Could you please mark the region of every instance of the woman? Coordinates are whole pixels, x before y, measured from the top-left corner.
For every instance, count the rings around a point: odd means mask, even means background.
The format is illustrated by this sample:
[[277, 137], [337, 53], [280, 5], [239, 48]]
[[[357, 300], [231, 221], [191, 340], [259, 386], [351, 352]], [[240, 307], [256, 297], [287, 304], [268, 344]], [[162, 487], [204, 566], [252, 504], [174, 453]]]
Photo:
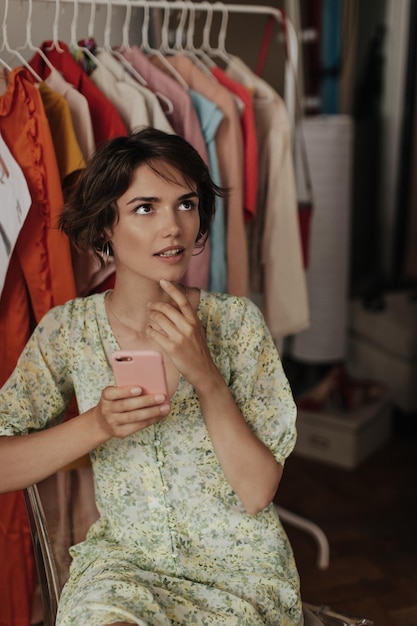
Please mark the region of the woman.
[[[284, 461], [295, 444], [295, 405], [276, 350], [258, 308], [248, 299], [183, 287], [181, 283], [191, 257], [207, 237], [216, 194], [223, 192], [213, 184], [206, 166], [194, 149], [180, 137], [146, 129], [101, 145], [62, 212], [60, 226], [78, 247], [114, 257], [116, 276], [114, 290], [71, 301], [48, 312], [31, 337], [14, 372], [0, 393], [0, 434], [0, 479], [1, 491], [16, 490], [41, 480], [88, 452], [93, 465], [99, 519], [91, 528], [85, 541], [71, 548], [72, 568], [61, 597], [57, 625], [96, 626], [115, 624], [246, 626], [269, 625], [294, 626], [302, 623], [298, 576], [288, 540], [277, 518], [272, 503], [282, 475]], [[145, 395], [139, 386], [116, 388], [110, 363], [113, 350], [153, 348], [163, 353], [169, 395]], [[59, 423], [75, 391], [80, 415]]]

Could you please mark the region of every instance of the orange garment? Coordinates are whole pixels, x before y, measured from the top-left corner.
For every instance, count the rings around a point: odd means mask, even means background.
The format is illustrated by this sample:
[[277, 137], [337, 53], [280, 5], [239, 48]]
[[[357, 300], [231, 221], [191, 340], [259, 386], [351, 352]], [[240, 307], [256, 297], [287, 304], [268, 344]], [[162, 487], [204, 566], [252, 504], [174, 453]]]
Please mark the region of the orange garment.
[[[50, 308], [76, 296], [68, 239], [56, 227], [56, 221], [63, 202], [60, 177], [50, 130], [40, 93], [34, 84], [32, 75], [24, 68], [15, 68], [10, 73], [6, 91], [0, 99], [0, 132], [10, 151], [22, 170], [27, 182], [32, 201], [28, 215], [23, 225], [11, 257], [0, 302], [0, 344], [2, 348], [2, 358], [0, 366], [0, 386], [8, 378], [34, 326]], [[0, 495], [0, 560], [1, 564], [0, 591], [0, 626], [28, 626], [30, 622], [31, 601], [36, 580], [27, 519], [22, 492], [12, 492]]]
[[48, 121], [39, 91], [33, 83], [33, 76], [24, 68], [15, 68], [10, 74], [6, 92], [0, 99], [0, 131], [12, 154], [20, 166], [26, 179], [32, 200], [30, 210], [21, 230], [12, 256], [0, 302], [0, 341], [3, 357], [0, 366], [0, 385], [8, 378], [34, 326], [51, 307], [75, 297], [75, 285], [68, 239], [57, 227], [57, 219], [63, 203], [60, 176]]

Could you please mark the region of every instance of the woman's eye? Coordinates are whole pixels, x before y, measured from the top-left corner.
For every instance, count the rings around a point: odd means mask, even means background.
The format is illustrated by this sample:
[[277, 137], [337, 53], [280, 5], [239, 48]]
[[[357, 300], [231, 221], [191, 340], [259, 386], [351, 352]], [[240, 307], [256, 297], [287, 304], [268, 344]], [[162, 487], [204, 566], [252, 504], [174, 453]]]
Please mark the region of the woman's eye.
[[186, 200], [181, 203], [179, 207], [181, 211], [190, 211], [195, 207], [195, 203], [189, 200]]
[[152, 206], [148, 204], [144, 204], [146, 205], [141, 205], [136, 208], [135, 211], [136, 214], [139, 214], [143, 215], [148, 214], [152, 212]]

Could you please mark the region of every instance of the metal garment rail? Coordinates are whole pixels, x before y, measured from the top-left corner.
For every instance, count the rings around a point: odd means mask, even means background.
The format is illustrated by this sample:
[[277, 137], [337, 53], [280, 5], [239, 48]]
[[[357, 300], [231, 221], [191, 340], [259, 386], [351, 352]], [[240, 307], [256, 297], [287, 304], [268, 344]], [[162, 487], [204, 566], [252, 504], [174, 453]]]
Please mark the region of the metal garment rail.
[[[195, 2], [188, 0], [33, 0], [37, 3], [42, 2], [49, 4], [55, 4], [57, 13], [61, 5], [67, 4], [76, 5], [101, 5], [115, 7], [144, 8], [162, 10], [188, 10], [201, 13], [234, 14], [242, 14], [263, 15], [273, 18], [282, 31], [285, 38], [286, 47], [284, 91], [283, 98], [291, 121], [295, 122], [296, 100], [296, 70], [298, 63], [298, 38], [292, 23], [279, 9], [265, 5], [255, 5], [231, 4], [220, 2], [211, 3], [207, 1]], [[7, 5], [9, 0], [5, 0]]]

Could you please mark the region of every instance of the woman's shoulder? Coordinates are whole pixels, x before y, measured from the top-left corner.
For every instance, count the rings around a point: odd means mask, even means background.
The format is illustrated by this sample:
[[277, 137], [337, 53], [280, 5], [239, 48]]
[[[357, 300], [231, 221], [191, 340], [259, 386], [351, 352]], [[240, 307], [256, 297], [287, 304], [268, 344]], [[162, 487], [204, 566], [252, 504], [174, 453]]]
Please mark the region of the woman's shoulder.
[[88, 321], [97, 319], [99, 312], [104, 308], [104, 293], [99, 293], [83, 297], [77, 297], [50, 309], [39, 322], [38, 327], [39, 331], [47, 330], [51, 331], [54, 328], [67, 328], [68, 330], [78, 325], [84, 326]]
[[263, 315], [257, 304], [247, 297], [224, 293], [201, 291], [199, 307], [202, 317], [215, 318], [223, 325], [230, 325], [233, 327], [240, 324], [243, 319], [253, 319], [254, 321], [263, 323]]
[[96, 311], [97, 307], [104, 303], [105, 293], [97, 293], [88, 296], [76, 297], [62, 304], [54, 306], [45, 314], [44, 318], [55, 318], [69, 316], [75, 316], [82, 314], [94, 313]]
[[215, 308], [232, 309], [244, 312], [248, 311], [253, 312], [260, 312], [260, 310], [256, 304], [249, 297], [241, 296], [220, 292], [210, 292], [201, 290], [200, 301], [201, 306], [209, 308]]

